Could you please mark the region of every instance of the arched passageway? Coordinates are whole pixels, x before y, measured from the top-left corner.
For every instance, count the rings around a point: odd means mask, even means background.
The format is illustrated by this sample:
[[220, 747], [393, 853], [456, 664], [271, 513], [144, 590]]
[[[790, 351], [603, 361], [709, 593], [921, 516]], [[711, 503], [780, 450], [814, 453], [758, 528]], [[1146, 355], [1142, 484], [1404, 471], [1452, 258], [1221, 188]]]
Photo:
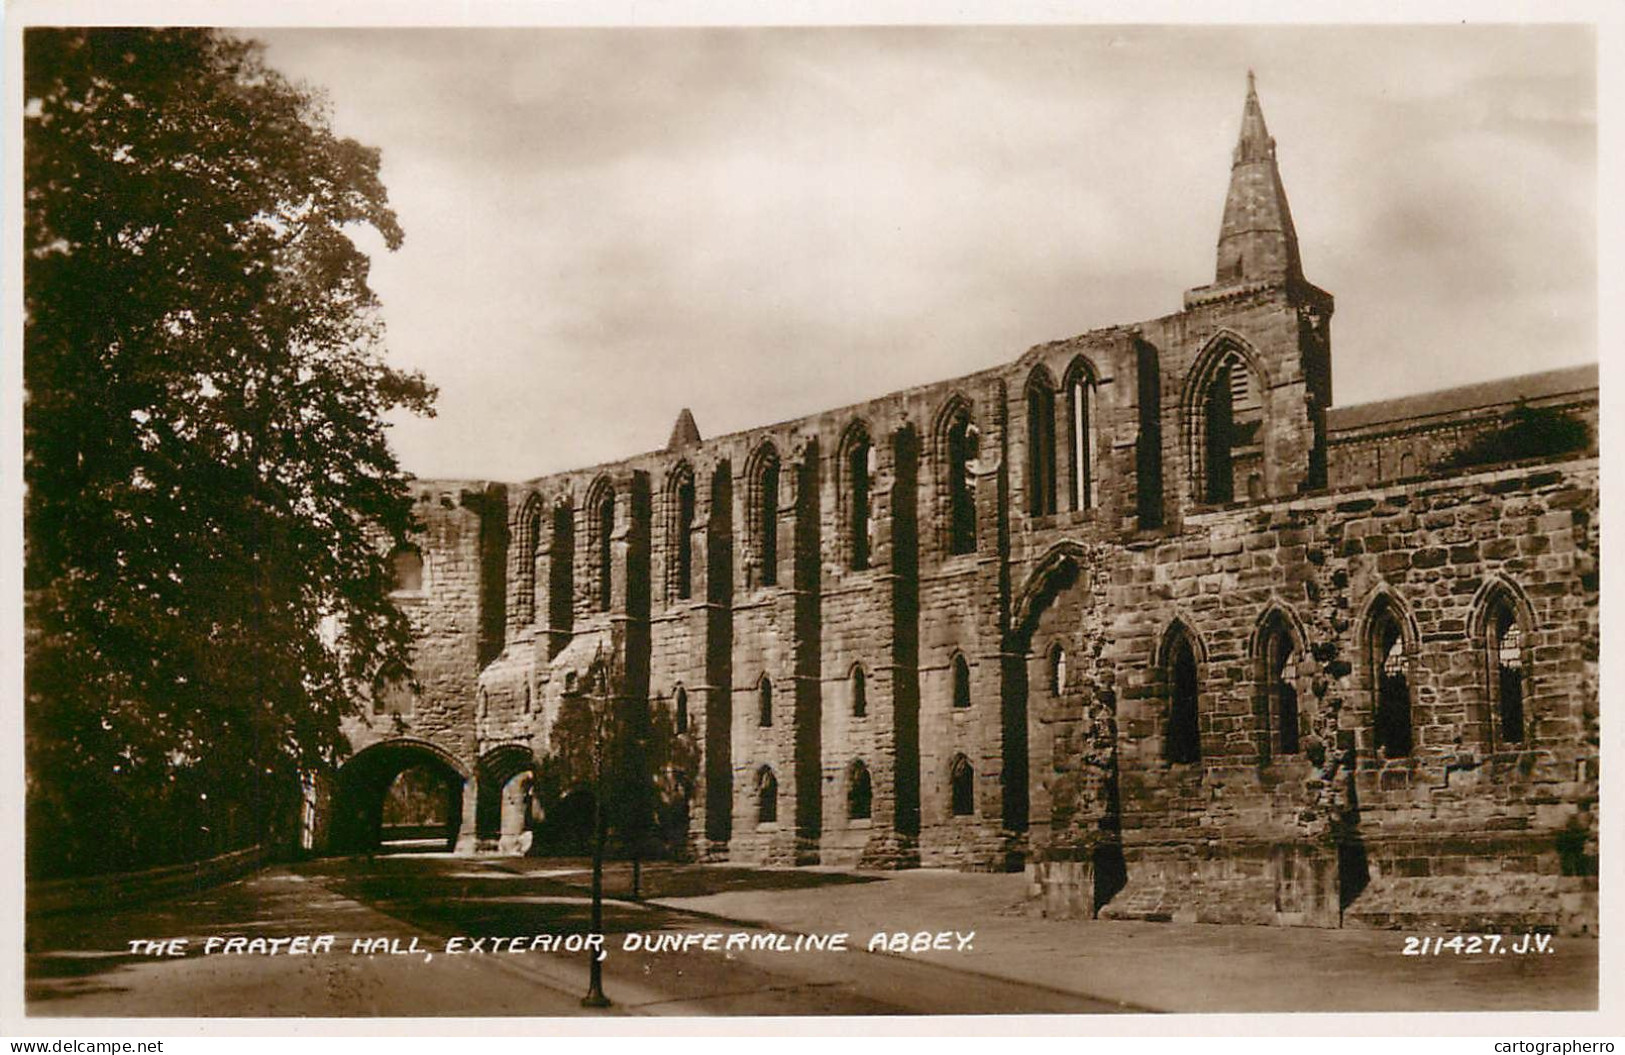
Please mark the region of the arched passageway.
[[338, 771], [333, 796], [332, 848], [340, 852], [402, 851], [455, 848], [461, 824], [465, 775], [450, 754], [424, 741], [392, 740], [368, 747], [346, 762]]
[[476, 824], [479, 849], [521, 855], [529, 850], [532, 842], [530, 807], [535, 767], [535, 758], [528, 748], [518, 745], [506, 745], [487, 752], [479, 761]]

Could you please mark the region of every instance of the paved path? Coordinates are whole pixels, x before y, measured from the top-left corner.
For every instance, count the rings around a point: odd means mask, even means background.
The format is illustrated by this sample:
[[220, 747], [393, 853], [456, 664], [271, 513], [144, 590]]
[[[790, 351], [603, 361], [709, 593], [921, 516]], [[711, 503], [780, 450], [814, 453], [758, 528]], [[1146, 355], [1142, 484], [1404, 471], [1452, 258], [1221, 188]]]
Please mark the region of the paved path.
[[[26, 972], [28, 1013], [43, 1016], [532, 1016], [602, 1014], [822, 1015], [919, 1014], [951, 1009], [968, 1013], [1075, 1013], [1119, 1010], [1114, 1004], [1017, 980], [989, 980], [945, 965], [854, 953], [790, 953], [756, 947], [727, 952], [625, 953], [623, 935], [700, 931], [739, 932], [765, 943], [777, 935], [652, 904], [610, 900], [604, 913], [610, 951], [603, 963], [605, 989], [615, 1003], [607, 1012], [580, 1007], [587, 976], [586, 954], [542, 951], [492, 952], [493, 938], [583, 933], [589, 916], [583, 892], [542, 869], [513, 869], [492, 861], [425, 856], [370, 859], [358, 858], [273, 868], [196, 897], [96, 914], [44, 916], [30, 921]], [[208, 937], [272, 938], [334, 934], [333, 952], [306, 956], [197, 954]], [[129, 940], [188, 937], [192, 956], [158, 958], [130, 953]], [[389, 940], [412, 955], [353, 954], [356, 938]], [[447, 955], [447, 938], [486, 939], [484, 952]]]
[[[831, 886], [797, 883], [777, 888], [741, 869], [660, 866], [650, 869], [644, 885], [660, 905], [801, 932], [849, 931], [860, 942], [881, 931], [976, 931], [973, 953], [927, 952], [908, 957], [994, 978], [1038, 984], [1130, 1007], [1176, 1012], [1299, 1012], [1589, 1010], [1598, 1002], [1598, 943], [1593, 939], [1552, 938], [1552, 953], [1406, 956], [1401, 932], [1107, 921], [1058, 921], [1029, 916], [1024, 903], [1025, 881], [1021, 875], [965, 873], [938, 870], [828, 875], [866, 880]], [[608, 888], [626, 890], [625, 867], [617, 865]], [[811, 878], [826, 870], [795, 869], [781, 874]], [[522, 859], [504, 867], [533, 868], [539, 863]]]

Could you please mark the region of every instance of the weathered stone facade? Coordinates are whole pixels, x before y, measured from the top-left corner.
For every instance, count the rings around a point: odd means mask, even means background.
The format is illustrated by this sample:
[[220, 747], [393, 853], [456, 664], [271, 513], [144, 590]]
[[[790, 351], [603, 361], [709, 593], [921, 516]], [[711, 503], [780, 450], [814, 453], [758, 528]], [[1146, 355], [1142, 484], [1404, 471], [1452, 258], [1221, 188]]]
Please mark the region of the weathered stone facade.
[[[460, 846], [522, 850], [535, 814], [524, 784], [554, 749], [554, 723], [599, 660], [615, 671], [621, 706], [662, 717], [685, 747], [661, 786], [686, 811], [681, 850], [707, 860], [1028, 870], [1037, 899], [1050, 913], [1303, 924], [1529, 923], [1593, 930], [1597, 780], [1598, 474], [1595, 450], [1466, 473], [1429, 470], [1519, 393], [1517, 381], [1495, 387], [1499, 402], [1446, 401], [1402, 413], [1331, 406], [1330, 295], [1305, 281], [1273, 147], [1249, 87], [1212, 284], [1187, 293], [1182, 312], [1038, 346], [1008, 365], [786, 423], [703, 440], [685, 410], [665, 450], [517, 484], [420, 482], [422, 580], [400, 596], [418, 631], [418, 690], [375, 702], [350, 730], [358, 752], [338, 776], [335, 814], [364, 836], [368, 812], [401, 767], [431, 757], [462, 783]], [[1596, 386], [1577, 374], [1558, 400], [1594, 424]], [[1418, 459], [1402, 481], [1375, 466], [1402, 448]]]

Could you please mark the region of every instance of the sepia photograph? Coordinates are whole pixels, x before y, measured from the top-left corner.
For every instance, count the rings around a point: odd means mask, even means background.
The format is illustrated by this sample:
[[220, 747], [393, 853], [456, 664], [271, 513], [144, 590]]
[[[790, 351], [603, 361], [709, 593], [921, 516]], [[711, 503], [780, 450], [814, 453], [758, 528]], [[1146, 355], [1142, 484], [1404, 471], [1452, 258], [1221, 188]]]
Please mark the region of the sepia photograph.
[[217, 25], [38, 4], [12, 10], [8, 329], [8, 428], [16, 437], [17, 737], [20, 992], [7, 993], [8, 1031], [72, 1030], [104, 1020], [589, 1020], [1063, 1015], [1071, 1033], [1118, 1016], [1272, 1016], [1436, 1013], [1603, 1012], [1600, 756], [1599, 26], [1585, 21], [1326, 25], [789, 19], [779, 25], [536, 7], [531, 24], [405, 23], [341, 2], [321, 25], [223, 5]]

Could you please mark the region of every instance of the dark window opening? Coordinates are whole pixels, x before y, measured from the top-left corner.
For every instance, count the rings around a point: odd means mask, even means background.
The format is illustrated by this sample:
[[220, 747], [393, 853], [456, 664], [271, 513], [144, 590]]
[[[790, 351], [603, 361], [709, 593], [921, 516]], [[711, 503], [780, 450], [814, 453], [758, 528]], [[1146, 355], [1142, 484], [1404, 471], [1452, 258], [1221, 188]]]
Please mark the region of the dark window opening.
[[1409, 754], [1412, 747], [1411, 708], [1403, 635], [1392, 613], [1383, 613], [1375, 622], [1372, 632], [1372, 664], [1377, 693], [1375, 720], [1376, 747], [1388, 757], [1401, 757]]
[[1220, 367], [1205, 393], [1203, 419], [1205, 454], [1205, 501], [1214, 504], [1224, 504], [1234, 501], [1234, 479], [1232, 459], [1232, 450], [1234, 426], [1234, 411], [1231, 364]]
[[610, 611], [613, 598], [613, 536], [615, 524], [615, 503], [613, 491], [606, 491], [599, 499], [596, 509], [596, 534], [594, 554], [596, 576], [597, 606], [600, 611]]
[[773, 687], [769, 678], [764, 675], [761, 680], [758, 687], [759, 697], [759, 726], [768, 727], [773, 724]]
[[1028, 512], [1035, 517], [1052, 514], [1056, 511], [1055, 448], [1055, 395], [1046, 381], [1036, 377], [1029, 384], [1027, 395], [1028, 411]]
[[962, 409], [955, 416], [948, 430], [947, 439], [949, 499], [949, 550], [953, 555], [976, 552], [976, 508], [971, 463], [976, 456], [977, 435], [967, 415]]
[[1136, 507], [1138, 526], [1142, 531], [1161, 527], [1163, 522], [1163, 506], [1160, 369], [1156, 348], [1142, 342], [1137, 346], [1137, 373], [1139, 432], [1136, 442]]
[[860, 665], [854, 667], [851, 676], [852, 712], [854, 717], [866, 717], [866, 677], [864, 669]]
[[695, 509], [695, 489], [693, 480], [687, 477], [678, 487], [676, 522], [674, 526], [676, 549], [676, 594], [679, 599], [688, 599], [692, 596], [693, 550], [692, 534]]
[[573, 621], [573, 573], [574, 549], [573, 545], [574, 527], [573, 511], [568, 504], [554, 506], [552, 517], [552, 534], [549, 557], [549, 622], [551, 630], [570, 631]]
[[762, 469], [760, 483], [760, 534], [761, 580], [764, 585], [775, 585], [777, 581], [778, 550], [777, 546], [780, 468], [776, 459], [767, 463]]
[[1294, 667], [1296, 662], [1292, 639], [1284, 627], [1277, 625], [1267, 634], [1264, 652], [1264, 671], [1267, 689], [1267, 711], [1275, 727], [1277, 750], [1284, 755], [1299, 752], [1299, 710], [1297, 689], [1293, 683]]
[[953, 707], [958, 708], [967, 708], [971, 706], [971, 694], [970, 675], [968, 664], [963, 655], [955, 655], [952, 662], [952, 675]]
[[1491, 642], [1500, 738], [1503, 743], [1521, 744], [1525, 737], [1523, 633], [1509, 604], [1501, 604], [1490, 622], [1492, 634]]
[[954, 816], [970, 816], [975, 814], [974, 785], [974, 771], [968, 759], [962, 754], [958, 754], [951, 760], [950, 767], [951, 810]]
[[862, 570], [870, 567], [871, 531], [871, 501], [870, 497], [873, 448], [866, 437], [852, 444], [847, 457], [847, 470], [849, 482], [849, 497], [850, 567], [854, 570]]
[[1172, 763], [1194, 763], [1200, 760], [1199, 693], [1198, 668], [1194, 652], [1189, 641], [1181, 633], [1171, 650], [1169, 680], [1171, 689], [1165, 745], [1165, 758]]
[[776, 823], [778, 818], [778, 786], [776, 778], [771, 768], [763, 766], [758, 772], [757, 787], [758, 804], [757, 817], [758, 824], [767, 824]]
[[676, 732], [680, 734], [686, 733], [689, 727], [688, 700], [685, 687], [679, 686], [675, 691], [675, 724]]
[[1094, 433], [1095, 387], [1084, 377], [1078, 376], [1068, 386], [1068, 415], [1072, 463], [1070, 503], [1072, 511], [1081, 511], [1093, 508], [1095, 503], [1093, 462], [1095, 439]]
[[848, 771], [848, 818], [855, 820], [866, 820], [871, 818], [872, 806], [872, 781], [868, 770], [862, 761], [854, 761]]

